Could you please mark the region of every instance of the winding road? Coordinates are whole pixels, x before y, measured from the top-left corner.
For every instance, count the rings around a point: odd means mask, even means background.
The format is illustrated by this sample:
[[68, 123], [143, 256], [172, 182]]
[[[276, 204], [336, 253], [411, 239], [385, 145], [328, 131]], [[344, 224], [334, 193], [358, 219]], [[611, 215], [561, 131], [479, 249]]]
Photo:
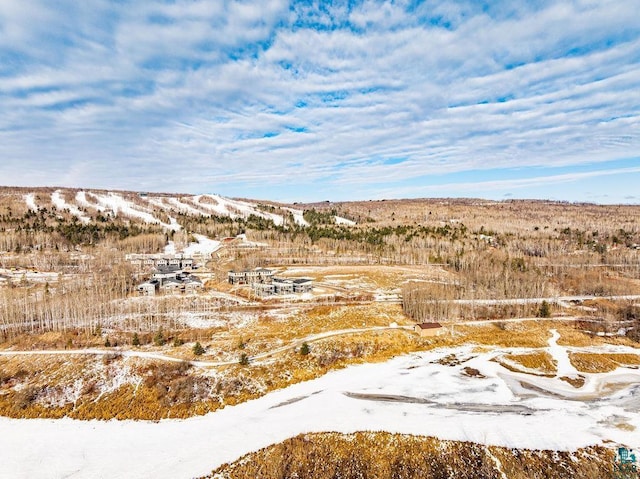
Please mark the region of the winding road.
[[[238, 363], [237, 359], [224, 361], [210, 361], [188, 360], [159, 353], [143, 351], [116, 349], [118, 348], [104, 349], [91, 348], [87, 349], [61, 350], [8, 350], [0, 351], [0, 356], [26, 356], [49, 355], [95, 355], [102, 356], [117, 355], [127, 357], [135, 357], [160, 360], [171, 362], [187, 362], [192, 366], [204, 368], [226, 366]], [[377, 326], [375, 327], [335, 330], [311, 335], [295, 340], [288, 344], [271, 350], [248, 357], [249, 361], [261, 360], [296, 348], [306, 342], [310, 343], [332, 337], [367, 332], [390, 330], [412, 330], [412, 326]]]

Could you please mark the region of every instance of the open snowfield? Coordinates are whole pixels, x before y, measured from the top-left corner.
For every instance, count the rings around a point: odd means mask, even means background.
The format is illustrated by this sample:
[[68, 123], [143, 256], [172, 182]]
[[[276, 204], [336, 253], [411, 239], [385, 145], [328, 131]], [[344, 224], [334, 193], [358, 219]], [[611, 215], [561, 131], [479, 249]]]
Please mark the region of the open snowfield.
[[[267, 395], [258, 399], [197, 418], [157, 422], [48, 420], [19, 420], [0, 418], [0, 448], [3, 458], [0, 476], [10, 478], [187, 478], [207, 473], [222, 463], [234, 460], [244, 454], [304, 432], [376, 430], [434, 436], [441, 438], [521, 448], [569, 450], [607, 440], [637, 448], [640, 442], [640, 370], [621, 368], [605, 374], [583, 374], [586, 384], [579, 389], [558, 378], [541, 377], [509, 371], [490, 359], [515, 350], [507, 348], [478, 353], [471, 345], [402, 356], [384, 363], [353, 366]], [[557, 333], [553, 332], [547, 350], [557, 360], [561, 374], [576, 374], [562, 359], [566, 354], [565, 348], [557, 345]], [[478, 375], [466, 376], [465, 368], [477, 369]], [[438, 360], [455, 357], [455, 361], [441, 364]]]

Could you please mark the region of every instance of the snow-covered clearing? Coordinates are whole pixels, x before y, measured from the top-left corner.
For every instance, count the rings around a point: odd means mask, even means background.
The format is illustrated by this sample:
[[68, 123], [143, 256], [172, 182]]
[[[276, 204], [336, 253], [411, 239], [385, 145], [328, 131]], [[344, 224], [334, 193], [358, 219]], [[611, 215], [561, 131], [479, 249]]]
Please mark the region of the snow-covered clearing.
[[58, 281], [58, 279], [65, 276], [64, 274], [53, 272], [39, 272], [27, 269], [12, 269], [0, 268], [0, 274], [14, 281], [20, 281], [24, 279], [24, 281], [46, 283], [44, 282], [52, 283]]
[[33, 193], [29, 193], [25, 195], [24, 194], [24, 198], [28, 208], [32, 210], [36, 211], [38, 210], [38, 206], [35, 202], [35, 194]]
[[285, 208], [285, 210], [289, 211], [293, 216], [296, 223], [302, 226], [307, 226], [310, 224], [304, 219], [303, 214], [304, 213], [302, 210], [298, 210], [293, 208]]
[[212, 253], [220, 249], [221, 245], [220, 241], [213, 240], [203, 235], [199, 234], [192, 235], [197, 239], [198, 243], [192, 243], [184, 249], [183, 253], [188, 256], [201, 255], [206, 257], [210, 257]]
[[93, 208], [101, 212], [102, 212], [106, 209], [105, 208], [96, 204], [93, 204], [88, 201], [86, 197], [86, 192], [84, 191], [78, 191], [75, 198], [77, 203], [81, 206]]
[[78, 217], [80, 221], [86, 224], [90, 222], [90, 218], [85, 215], [77, 206], [66, 202], [62, 195], [61, 190], [57, 190], [51, 194], [51, 198], [52, 202], [57, 209], [62, 211], [67, 210], [72, 214], [77, 217]]
[[164, 223], [147, 211], [143, 211], [141, 207], [135, 205], [117, 193], [110, 192], [106, 194], [93, 193], [100, 206], [105, 209], [111, 209], [116, 216], [121, 213], [127, 216], [140, 219], [151, 224], [158, 224], [168, 229], [176, 230], [176, 225]]
[[[207, 210], [209, 210], [219, 215], [228, 216], [233, 218], [242, 217], [247, 217], [250, 215], [255, 215], [266, 219], [270, 219], [277, 225], [283, 225], [283, 220], [282, 216], [276, 214], [265, 212], [257, 208], [257, 205], [242, 201], [226, 198], [216, 195], [198, 195], [193, 197], [193, 201], [199, 206]], [[213, 202], [213, 203], [201, 201], [203, 198]]]
[[[509, 371], [491, 360], [498, 354], [511, 352], [507, 349], [477, 353], [471, 345], [402, 356], [384, 363], [354, 366], [268, 394], [264, 397], [206, 415], [185, 420], [165, 420], [157, 423], [128, 421], [22, 420], [0, 418], [0, 448], [3, 452], [3, 475], [14, 478], [76, 477], [81, 478], [186, 478], [204, 474], [223, 463], [234, 460], [242, 455], [304, 432], [335, 431], [347, 433], [362, 430], [379, 430], [522, 448], [570, 450], [608, 440], [634, 447], [640, 446], [640, 431], [632, 427], [616, 428], [621, 421], [629, 426], [640, 423], [640, 371], [622, 368], [610, 373], [587, 375], [586, 392], [598, 393], [597, 401], [576, 398], [577, 389], [558, 378], [541, 378]], [[440, 364], [435, 361], [453, 354], [464, 362], [454, 366]], [[469, 377], [463, 373], [465, 367], [477, 369], [481, 376]]]
[[199, 216], [210, 216], [209, 214], [201, 210], [197, 209], [191, 205], [183, 202], [176, 198], [170, 197], [166, 199], [171, 205], [173, 210], [179, 211], [183, 213]]
[[335, 220], [337, 225], [341, 225], [352, 226], [356, 225], [356, 222], [342, 217], [336, 216], [335, 215]]

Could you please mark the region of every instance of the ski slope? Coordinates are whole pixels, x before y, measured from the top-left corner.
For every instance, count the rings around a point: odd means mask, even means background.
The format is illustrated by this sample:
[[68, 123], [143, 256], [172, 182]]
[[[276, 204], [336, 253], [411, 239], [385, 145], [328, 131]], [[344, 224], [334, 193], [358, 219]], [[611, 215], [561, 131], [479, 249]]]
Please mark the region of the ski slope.
[[[60, 210], [67, 210], [81, 221], [87, 224], [91, 219], [81, 210], [87, 210], [127, 217], [147, 223], [161, 225], [164, 229], [178, 231], [182, 226], [174, 219], [179, 213], [194, 216], [227, 216], [233, 218], [246, 218], [253, 215], [272, 221], [275, 225], [282, 226], [290, 216], [297, 225], [308, 226], [301, 210], [289, 207], [274, 207], [273, 211], [269, 211], [257, 203], [227, 198], [213, 194], [172, 196], [168, 195], [139, 195], [129, 193], [83, 190], [76, 192], [72, 203], [64, 198], [64, 189], [60, 189], [51, 194], [51, 202]], [[38, 210], [34, 192], [23, 195], [27, 207], [32, 210]], [[335, 216], [335, 224], [350, 225], [356, 224], [348, 219]], [[158, 211], [165, 213], [171, 218], [169, 223], [163, 222], [158, 216]]]
[[67, 203], [65, 199], [63, 198], [61, 190], [57, 190], [51, 194], [51, 198], [52, 202], [57, 209], [62, 211], [67, 210], [72, 214], [77, 217], [80, 221], [86, 224], [90, 223], [90, 218], [88, 217], [74, 204]]

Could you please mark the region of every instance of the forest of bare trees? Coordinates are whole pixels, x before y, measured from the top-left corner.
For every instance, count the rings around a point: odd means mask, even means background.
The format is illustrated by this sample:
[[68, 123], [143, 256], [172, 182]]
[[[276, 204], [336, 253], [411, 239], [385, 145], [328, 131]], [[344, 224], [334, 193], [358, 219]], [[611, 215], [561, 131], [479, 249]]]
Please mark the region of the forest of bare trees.
[[[583, 205], [547, 202], [483, 202], [471, 200], [408, 200], [302, 205], [307, 226], [296, 224], [289, 212], [278, 205], [260, 203], [258, 209], [285, 215], [283, 225], [253, 214], [235, 217], [191, 214], [176, 210], [174, 217], [183, 228], [176, 232], [129, 217], [85, 211], [92, 221], [82, 223], [68, 211], [58, 211], [50, 202], [50, 190], [35, 193], [35, 199], [43, 206], [36, 211], [26, 208], [23, 191], [10, 191], [0, 195], [0, 268], [20, 268], [57, 273], [56, 279], [45, 284], [12, 278], [0, 286], [0, 328], [4, 337], [22, 332], [79, 328], [87, 334], [116, 320], [132, 330], [149, 331], [174, 320], [183, 311], [208, 310], [216, 305], [159, 300], [148, 303], [128, 301], [138, 277], [123, 259], [126, 253], [159, 253], [172, 240], [179, 249], [194, 240], [194, 233], [218, 239], [244, 234], [261, 247], [228, 246], [226, 263], [243, 267], [295, 265], [438, 265], [450, 274], [450, 279], [440, 283], [410, 282], [402, 286], [404, 312], [418, 320], [472, 319], [537, 313], [535, 304], [516, 304], [490, 308], [474, 300], [551, 297], [563, 294], [600, 296], [640, 293], [640, 229], [635, 221], [640, 215], [640, 207]], [[360, 222], [355, 225], [337, 224], [333, 218], [336, 213]], [[165, 222], [171, 221], [166, 211], [159, 208], [153, 214]], [[132, 204], [141, 201], [137, 194], [125, 194]], [[66, 199], [72, 202], [75, 192], [62, 192]], [[452, 302], [464, 299], [468, 304]], [[86, 201], [94, 200], [89, 192]]]

